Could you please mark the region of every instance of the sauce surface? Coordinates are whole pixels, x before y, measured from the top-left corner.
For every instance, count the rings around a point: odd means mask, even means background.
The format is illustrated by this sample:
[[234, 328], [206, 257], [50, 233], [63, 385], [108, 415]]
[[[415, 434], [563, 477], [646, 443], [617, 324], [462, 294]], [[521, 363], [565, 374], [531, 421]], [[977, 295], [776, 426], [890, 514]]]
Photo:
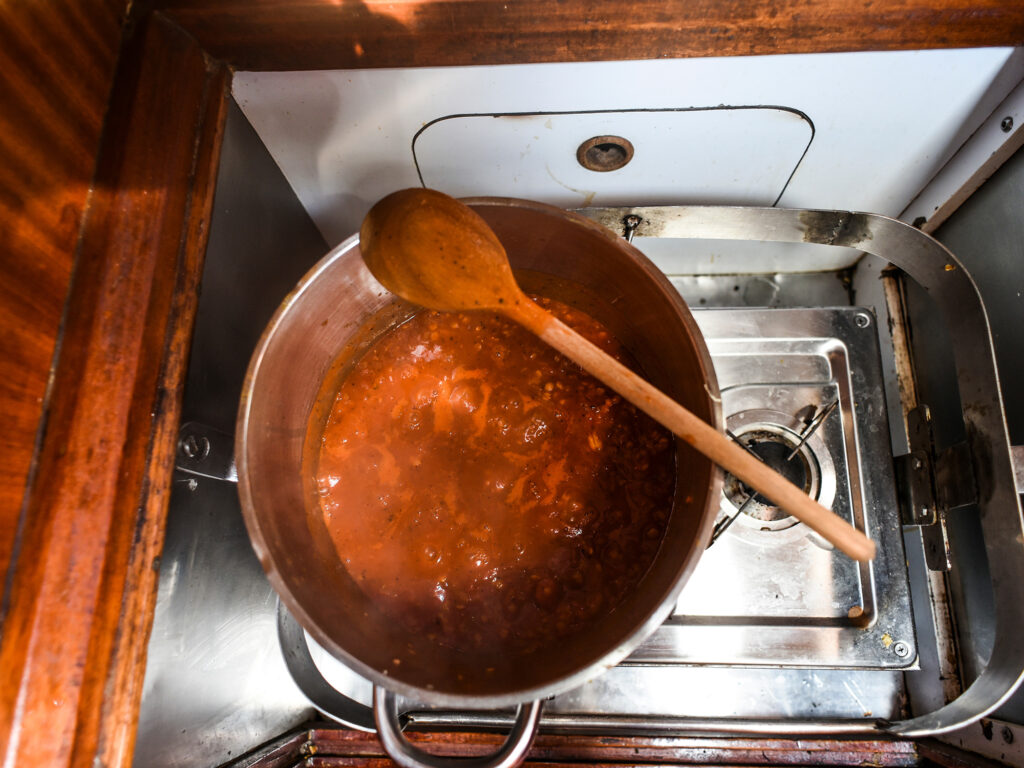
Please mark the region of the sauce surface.
[[[649, 570], [665, 532], [674, 492], [675, 464], [672, 434], [562, 356], [508, 320], [492, 315], [422, 311], [375, 342], [342, 381], [321, 437], [315, 481], [324, 520], [338, 554], [353, 578], [384, 613], [406, 628], [452, 648], [469, 651], [495, 647], [525, 653], [584, 628], [615, 608]], [[603, 326], [586, 314], [547, 298], [538, 302], [620, 361], [631, 364], [621, 347]]]

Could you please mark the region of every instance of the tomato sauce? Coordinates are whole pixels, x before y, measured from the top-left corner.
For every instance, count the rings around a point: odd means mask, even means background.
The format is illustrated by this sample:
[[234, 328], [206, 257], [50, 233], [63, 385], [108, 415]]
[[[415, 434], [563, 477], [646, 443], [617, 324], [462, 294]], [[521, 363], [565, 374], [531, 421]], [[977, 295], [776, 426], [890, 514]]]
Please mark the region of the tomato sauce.
[[[643, 578], [658, 550], [671, 511], [675, 476], [674, 444], [670, 433], [565, 358], [510, 321], [490, 314], [422, 311], [374, 342], [341, 383], [321, 437], [315, 481], [323, 517], [337, 552], [352, 577], [383, 612], [408, 629], [454, 649], [528, 652], [586, 627], [615, 608]], [[538, 299], [548, 310], [628, 366], [632, 362], [608, 331], [588, 315], [551, 299]]]

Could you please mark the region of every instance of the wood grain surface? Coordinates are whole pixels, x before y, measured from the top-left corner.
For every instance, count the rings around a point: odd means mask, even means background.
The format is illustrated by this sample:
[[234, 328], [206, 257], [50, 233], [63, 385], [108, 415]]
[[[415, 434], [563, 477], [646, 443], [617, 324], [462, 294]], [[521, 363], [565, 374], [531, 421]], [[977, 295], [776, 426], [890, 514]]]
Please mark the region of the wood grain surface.
[[0, 446], [0, 602], [4, 595], [5, 581], [39, 426], [52, 358], [68, 289], [74, 255], [91, 184], [121, 36], [121, 20], [126, 0], [56, 0], [46, 3], [0, 2], [0, 273]]
[[[887, 739], [796, 739], [780, 737], [748, 738], [713, 737], [568, 735], [541, 733], [537, 737], [524, 763], [526, 767], [583, 765], [593, 768], [600, 766], [712, 765], [719, 766], [804, 765], [829, 766], [910, 766], [920, 764], [917, 750], [913, 742]], [[238, 762], [238, 768], [281, 768], [293, 765], [355, 768], [393, 768], [394, 764], [383, 752], [375, 735], [329, 726], [314, 726]], [[418, 732], [414, 730], [406, 733], [408, 739], [418, 747], [433, 754], [456, 758], [480, 757], [494, 752], [504, 739], [504, 733]]]
[[192, 38], [164, 19], [145, 21], [122, 55], [69, 297], [51, 397], [49, 421], [28, 499], [0, 650], [0, 737], [4, 765], [129, 765], [155, 593], [155, 561], [161, 547], [180, 407], [181, 391], [207, 231], [228, 79], [225, 68], [207, 59]]
[[241, 70], [331, 69], [633, 59], [1011, 45], [1024, 44], [1024, 3], [1007, 0], [877, 0], [868, 4], [836, 0], [547, 0], [217, 0], [157, 0], [163, 12], [192, 34], [207, 51]]

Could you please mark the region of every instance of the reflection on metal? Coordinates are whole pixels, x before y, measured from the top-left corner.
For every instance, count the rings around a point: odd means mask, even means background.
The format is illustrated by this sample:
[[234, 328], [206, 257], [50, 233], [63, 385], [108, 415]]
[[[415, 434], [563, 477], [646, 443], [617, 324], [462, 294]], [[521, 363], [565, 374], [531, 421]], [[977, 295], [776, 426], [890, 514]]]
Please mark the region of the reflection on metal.
[[843, 280], [845, 272], [818, 272], [814, 273], [787, 273], [743, 275], [670, 275], [669, 279], [691, 308], [760, 307], [778, 308], [848, 306], [852, 303], [847, 284]]
[[[878, 734], [877, 721], [900, 716], [902, 699], [901, 673], [895, 672], [832, 670], [780, 670], [670, 666], [664, 667], [618, 666], [584, 686], [546, 702], [541, 724], [545, 731], [559, 729], [608, 735], [638, 733], [779, 735]], [[401, 708], [415, 725], [435, 724], [453, 728], [472, 722], [507, 727], [512, 713], [459, 713], [425, 708], [406, 701]]]
[[[729, 668], [725, 667], [619, 665], [582, 686], [545, 702], [540, 724], [544, 732], [564, 730], [576, 733], [627, 734], [773, 734], [782, 735], [877, 734], [877, 722], [901, 717], [903, 701], [902, 673], [894, 671]], [[398, 711], [406, 713], [410, 725], [457, 729], [481, 727], [507, 729], [513, 724], [514, 711], [455, 711], [400, 697]], [[313, 673], [334, 680], [332, 667], [342, 666], [330, 657], [322, 657]], [[332, 718], [344, 722], [345, 711], [325, 711]], [[351, 698], [358, 694], [342, 683], [338, 690]], [[356, 682], [351, 674], [346, 674], [349, 686]]]
[[351, 728], [372, 732], [376, 730], [373, 713], [368, 706], [341, 692], [324, 678], [314, 662], [304, 631], [279, 601], [277, 610], [278, 637], [282, 654], [289, 672], [302, 694], [323, 714]]
[[857, 248], [882, 258], [899, 268], [927, 290], [942, 312], [956, 321], [950, 324], [964, 421], [978, 482], [980, 519], [995, 593], [996, 623], [1005, 629], [997, 634], [989, 661], [983, 672], [961, 696], [940, 710], [905, 721], [884, 724], [884, 730], [913, 737], [953, 730], [989, 713], [1012, 695], [1024, 676], [1024, 601], [1013, 592], [1024, 580], [1024, 518], [1017, 489], [991, 334], [984, 304], [973, 280], [956, 257], [935, 240], [908, 225], [883, 216], [850, 212], [744, 208], [677, 207], [673, 208], [588, 209], [582, 213], [615, 229], [623, 216], [633, 213], [644, 218], [637, 236], [667, 236], [689, 238], [813, 242]]

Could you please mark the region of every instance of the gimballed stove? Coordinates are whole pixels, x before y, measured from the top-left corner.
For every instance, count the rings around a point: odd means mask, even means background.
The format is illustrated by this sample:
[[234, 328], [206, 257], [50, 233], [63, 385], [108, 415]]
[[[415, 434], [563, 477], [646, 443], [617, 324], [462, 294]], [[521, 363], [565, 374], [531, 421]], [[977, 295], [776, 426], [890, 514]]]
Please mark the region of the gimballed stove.
[[[879, 297], [868, 297], [871, 308], [851, 307], [848, 274], [826, 273], [673, 276], [708, 342], [718, 379], [727, 429], [735, 439], [878, 542], [878, 556], [871, 564], [857, 564], [735, 480], [726, 479], [714, 539], [688, 583], [673, 614], [629, 659], [584, 686], [545, 702], [542, 728], [591, 733], [920, 735], [952, 729], [989, 711], [1013, 689], [1020, 674], [1021, 641], [1008, 632], [998, 636], [987, 666], [968, 691], [950, 703], [940, 697], [911, 707], [906, 697], [914, 674], [936, 676], [930, 615], [915, 628], [908, 569], [926, 579], [920, 546], [904, 549], [903, 526], [924, 524], [925, 519], [902, 517], [893, 460], [901, 447], [889, 430], [902, 416], [879, 346], [889, 335], [878, 319]], [[249, 354], [269, 316], [287, 292], [327, 247], [255, 135], [236, 112], [229, 121], [183, 411], [184, 416], [137, 738], [137, 766], [218, 764], [317, 716], [333, 717], [356, 728], [372, 729], [371, 686], [318, 648], [279, 604], [251, 550], [239, 507], [231, 455], [235, 410]], [[677, 208], [588, 209], [583, 213], [619, 232], [627, 218], [638, 238], [678, 237], [840, 245], [877, 254], [909, 272], [944, 308], [957, 307], [957, 325], [951, 328], [970, 451], [986, 457], [978, 479], [980, 520], [989, 554], [998, 618], [1004, 627], [1024, 626], [1024, 605], [1008, 597], [1024, 577], [1020, 515], [984, 309], [958, 262], [935, 242], [889, 218], [843, 212], [681, 207]], [[508, 727], [510, 712], [449, 712], [402, 700], [408, 723], [442, 727]], [[867, 262], [857, 267], [858, 298], [878, 282]], [[269, 233], [252, 224], [273, 216], [295, 224]], [[928, 614], [927, 587], [915, 582], [914, 603]], [[919, 466], [915, 449], [900, 466]]]
[[[895, 670], [915, 667], [916, 646], [887, 426], [875, 317], [867, 309], [843, 307], [786, 309], [706, 309], [693, 312], [715, 364], [729, 435], [767, 462], [773, 462], [823, 504], [877, 540], [880, 554], [872, 564], [857, 564], [816, 534], [727, 475], [713, 541], [687, 583], [673, 615], [622, 664], [589, 684], [546, 702], [542, 723], [566, 729], [670, 730], [695, 717], [704, 723], [754, 719], [764, 724], [785, 718], [868, 720], [901, 717], [902, 682]], [[293, 677], [324, 713], [354, 727], [372, 727], [369, 684], [330, 657], [282, 614], [282, 635]], [[453, 712], [431, 709], [411, 700], [402, 705], [412, 721], [442, 727], [498, 725], [502, 714]]]

